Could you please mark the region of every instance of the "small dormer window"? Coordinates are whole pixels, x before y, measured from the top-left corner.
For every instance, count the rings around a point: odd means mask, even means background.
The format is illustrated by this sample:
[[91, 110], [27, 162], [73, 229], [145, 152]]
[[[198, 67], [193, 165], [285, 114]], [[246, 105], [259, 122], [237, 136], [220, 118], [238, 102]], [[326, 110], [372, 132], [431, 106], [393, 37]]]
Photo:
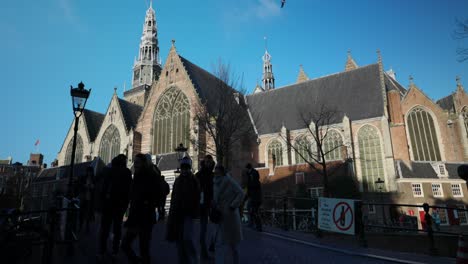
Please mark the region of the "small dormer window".
[[442, 176], [445, 176], [446, 174], [445, 166], [441, 164], [439, 165], [438, 166], [439, 170], [439, 174]]
[[444, 163], [433, 163], [432, 166], [438, 177], [443, 178], [447, 178], [449, 176], [448, 173], [448, 172]]

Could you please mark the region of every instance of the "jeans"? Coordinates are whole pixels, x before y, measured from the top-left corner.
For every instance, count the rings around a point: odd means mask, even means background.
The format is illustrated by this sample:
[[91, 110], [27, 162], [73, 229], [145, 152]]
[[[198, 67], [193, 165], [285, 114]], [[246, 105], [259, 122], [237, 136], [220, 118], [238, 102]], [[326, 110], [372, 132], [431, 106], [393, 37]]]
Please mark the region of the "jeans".
[[138, 258], [136, 254], [132, 248], [132, 243], [138, 235], [139, 239], [139, 245], [141, 258], [143, 263], [150, 263], [150, 244], [152, 233], [152, 224], [144, 227], [131, 227], [127, 228], [125, 235], [122, 242], [122, 248], [128, 259], [130, 263], [136, 262]]
[[183, 236], [179, 238], [176, 242], [178, 258], [178, 263], [183, 264], [195, 264], [198, 262], [197, 255], [193, 239], [193, 235], [194, 223], [193, 219], [190, 217], [185, 217], [183, 225]]
[[238, 264], [240, 263], [239, 254], [239, 243], [235, 244], [227, 244], [223, 239], [222, 230], [220, 230], [220, 226], [217, 226], [218, 230], [216, 233], [216, 239], [215, 260], [215, 264], [224, 264], [225, 262], [225, 257], [230, 255], [231, 253], [232, 259], [232, 263], [234, 264]]
[[112, 224], [113, 230], [113, 240], [112, 251], [115, 255], [118, 251], [122, 232], [122, 225], [124, 210], [113, 209], [108, 211], [103, 212], [101, 220], [100, 234], [99, 239], [99, 253], [104, 254], [107, 250], [107, 241], [110, 231]]

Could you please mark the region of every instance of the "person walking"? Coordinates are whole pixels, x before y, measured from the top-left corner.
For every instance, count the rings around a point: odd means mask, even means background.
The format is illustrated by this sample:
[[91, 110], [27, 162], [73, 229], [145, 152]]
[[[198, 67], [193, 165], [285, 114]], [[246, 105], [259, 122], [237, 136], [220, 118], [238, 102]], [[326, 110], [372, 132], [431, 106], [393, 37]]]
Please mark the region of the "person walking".
[[249, 162], [246, 166], [247, 174], [247, 193], [246, 198], [248, 203], [249, 217], [249, 225], [255, 227], [257, 231], [262, 231], [262, 225], [261, 218], [259, 214], [259, 210], [262, 202], [262, 193], [260, 180], [258, 171], [254, 169], [252, 165]]
[[[156, 210], [159, 192], [158, 179], [161, 175], [158, 175], [151, 162], [145, 155], [140, 153], [135, 156], [134, 163], [134, 177], [131, 192], [129, 213], [127, 221], [125, 222], [126, 232], [122, 241], [122, 248], [130, 263], [150, 263], [150, 244], [153, 226], [156, 222]], [[140, 257], [138, 257], [132, 248], [132, 244], [137, 236], [139, 240]]]
[[221, 218], [217, 226], [216, 238], [215, 261], [216, 264], [223, 264], [225, 261], [225, 256], [231, 253], [232, 259], [232, 263], [236, 264], [240, 263], [239, 256], [239, 244], [242, 239], [241, 221], [240, 219], [239, 208], [244, 198], [244, 192], [238, 183], [229, 175], [227, 175], [224, 167], [220, 165], [215, 167], [214, 188], [214, 193], [213, 208], [221, 212]]
[[192, 167], [190, 158], [184, 157], [180, 163], [180, 167], [181, 171], [179, 176], [175, 180], [171, 197], [170, 209], [168, 218], [166, 239], [171, 242], [175, 242], [177, 247], [178, 259], [178, 263], [183, 264], [190, 264], [198, 262], [197, 255], [193, 239], [194, 233], [194, 219], [198, 217], [199, 212], [200, 190], [196, 179], [191, 170]]
[[213, 197], [213, 178], [214, 176], [213, 171], [215, 163], [211, 155], [206, 155], [204, 159], [200, 163], [200, 170], [196, 173], [196, 177], [199, 183], [200, 187], [200, 247], [201, 251], [200, 254], [202, 259], [210, 259], [208, 251], [206, 238], [208, 229], [208, 217], [209, 211]]
[[132, 180], [131, 171], [126, 166], [127, 159], [125, 155], [121, 154], [112, 159], [111, 167], [106, 169], [103, 181], [104, 181], [101, 195], [102, 211], [100, 233], [99, 238], [98, 259], [101, 259], [107, 250], [107, 241], [111, 227], [113, 225], [113, 235], [112, 254], [114, 258], [117, 255], [120, 247], [121, 232], [123, 216], [128, 206], [130, 190]]

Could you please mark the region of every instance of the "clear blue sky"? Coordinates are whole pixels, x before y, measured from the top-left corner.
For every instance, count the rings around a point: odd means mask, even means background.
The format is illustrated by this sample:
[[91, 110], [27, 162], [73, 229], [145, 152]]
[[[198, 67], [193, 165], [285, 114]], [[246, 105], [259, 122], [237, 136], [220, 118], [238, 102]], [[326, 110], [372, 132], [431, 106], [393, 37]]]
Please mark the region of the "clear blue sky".
[[[455, 91], [455, 75], [461, 75], [464, 86], [468, 89], [468, 62], [457, 63], [455, 51], [458, 44], [451, 36], [456, 18], [468, 19], [468, 0], [416, 0], [368, 1], [330, 0], [287, 0], [285, 8], [279, 9], [280, 0], [155, 0], [153, 5], [156, 11], [162, 61], [166, 58], [172, 39], [176, 39], [176, 46], [179, 53], [210, 72], [218, 58], [230, 63], [237, 74], [243, 74], [245, 88], [252, 91], [257, 79], [261, 79], [262, 57], [264, 50], [264, 36], [268, 36], [268, 46], [278, 87], [295, 82], [300, 63], [311, 78], [343, 71], [347, 50], [351, 49], [354, 58], [359, 65], [371, 64], [377, 61], [376, 49], [381, 50], [386, 71], [391, 67], [397, 72], [397, 78], [404, 86], [408, 86], [408, 75], [413, 75], [416, 84], [435, 100]], [[12, 156], [15, 161], [26, 162], [30, 152], [35, 151], [34, 142], [40, 138], [39, 151], [43, 153], [48, 164], [55, 159], [73, 118], [69, 88], [82, 80], [92, 91], [87, 108], [104, 113], [116, 85], [121, 96], [124, 82], [130, 85], [133, 60], [137, 53], [147, 4], [145, 0], [43, 0], [39, 1], [21, 0], [0, 2], [0, 75], [1, 79], [0, 112], [2, 116], [0, 134], [0, 159]]]

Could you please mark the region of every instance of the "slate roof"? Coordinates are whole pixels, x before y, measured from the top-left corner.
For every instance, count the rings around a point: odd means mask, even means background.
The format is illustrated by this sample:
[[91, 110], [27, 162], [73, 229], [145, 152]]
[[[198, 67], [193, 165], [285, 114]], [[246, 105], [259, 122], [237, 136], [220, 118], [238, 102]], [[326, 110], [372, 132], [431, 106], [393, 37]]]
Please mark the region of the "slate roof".
[[436, 101], [436, 102], [442, 109], [450, 111], [454, 111], [454, 101], [453, 94], [450, 95], [445, 97]]
[[314, 113], [324, 104], [335, 108], [339, 112], [335, 121], [340, 122], [345, 113], [352, 120], [359, 120], [369, 118], [384, 116], [384, 106], [378, 64], [372, 64], [357, 69], [339, 73], [268, 91], [247, 96], [247, 101], [249, 108], [256, 123], [256, 128], [260, 134], [274, 133], [279, 131], [283, 123], [290, 130], [300, 129], [305, 127], [304, 123], [301, 119], [301, 112], [305, 111]]
[[[411, 168], [408, 167], [404, 162], [400, 161], [396, 161], [396, 168], [399, 179], [405, 178], [428, 179], [440, 179], [437, 175], [430, 162], [411, 162]], [[464, 163], [445, 163], [446, 170], [448, 174], [448, 179], [460, 179], [457, 172], [458, 167]]]
[[177, 153], [167, 153], [169, 154], [165, 154], [157, 155], [156, 159], [158, 160], [156, 162], [158, 167], [161, 171], [173, 170], [176, 170], [179, 165], [178, 157]]
[[[64, 166], [48, 168], [43, 170], [39, 173], [39, 175], [32, 181], [36, 183], [40, 182], [60, 180], [68, 177], [71, 170], [69, 164]], [[74, 180], [86, 174], [86, 169], [89, 167], [93, 167], [96, 175], [104, 168], [104, 164], [101, 159], [97, 159], [88, 162], [78, 163], [74, 165]]]
[[386, 88], [387, 91], [394, 90], [396, 90], [403, 94], [406, 94], [407, 90], [400, 84], [395, 80], [387, 74], [385, 73], [384, 79]]
[[85, 109], [83, 113], [86, 121], [89, 137], [90, 135], [90, 141], [93, 142], [96, 138], [104, 119], [105, 115], [91, 110]]
[[[216, 110], [214, 108], [216, 104], [215, 102], [218, 100], [218, 96], [227, 94], [226, 91], [219, 92], [217, 89], [229, 89], [230, 92], [234, 93], [238, 92], [224, 83], [224, 82], [212, 74], [196, 65], [183, 57], [179, 55], [180, 58], [202, 102], [206, 104], [208, 111], [212, 112]], [[220, 82], [224, 84], [220, 86]]]
[[119, 102], [120, 106], [127, 129], [130, 130], [130, 128], [135, 128], [137, 124], [139, 118], [142, 112], [143, 108], [142, 106], [135, 104], [119, 98]]

